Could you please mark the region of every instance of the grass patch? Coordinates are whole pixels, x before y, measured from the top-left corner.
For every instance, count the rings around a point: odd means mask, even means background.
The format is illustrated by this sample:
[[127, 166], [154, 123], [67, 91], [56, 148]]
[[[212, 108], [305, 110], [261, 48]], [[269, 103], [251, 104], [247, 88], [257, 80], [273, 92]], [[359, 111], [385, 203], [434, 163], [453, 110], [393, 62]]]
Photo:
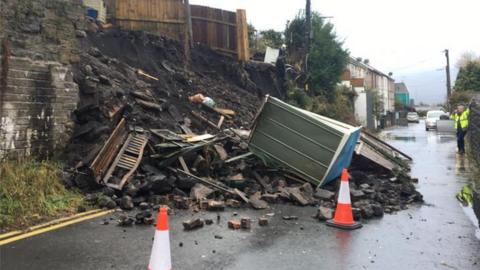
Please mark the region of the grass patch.
[[66, 189], [61, 180], [60, 175], [61, 169], [58, 163], [51, 161], [36, 161], [32, 159], [27, 160], [7, 161], [0, 162], [0, 231], [4, 231], [12, 229], [20, 229], [31, 225], [40, 222], [76, 211], [77, 207], [83, 203], [83, 196], [78, 192]]

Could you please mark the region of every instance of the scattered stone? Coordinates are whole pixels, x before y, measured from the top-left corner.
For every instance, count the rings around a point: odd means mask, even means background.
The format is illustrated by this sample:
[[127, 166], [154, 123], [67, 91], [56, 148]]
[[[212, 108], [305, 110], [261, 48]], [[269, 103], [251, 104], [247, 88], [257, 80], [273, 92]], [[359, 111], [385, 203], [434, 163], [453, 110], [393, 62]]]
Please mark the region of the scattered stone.
[[207, 200], [201, 200], [199, 204], [200, 209], [205, 210], [207, 210], [209, 203], [209, 201]]
[[183, 222], [182, 225], [183, 223], [184, 230], [188, 230], [187, 231], [196, 229], [200, 228], [204, 226], [204, 221], [201, 219], [197, 218], [197, 219], [188, 220]]
[[317, 217], [320, 221], [324, 221], [329, 220], [333, 218], [333, 209], [321, 206], [318, 210]]
[[362, 215], [361, 216], [361, 212], [359, 208], [352, 208], [352, 213], [354, 220], [358, 220], [357, 221], [361, 219]]
[[377, 217], [383, 217], [384, 213], [384, 211], [383, 207], [379, 204], [372, 204], [372, 208], [374, 216]]
[[198, 183], [194, 185], [190, 192], [190, 196], [192, 200], [196, 200], [196, 201], [209, 198], [214, 192], [214, 190], [209, 188], [202, 184]]
[[257, 192], [249, 197], [249, 201], [251, 205], [254, 209], [264, 209], [268, 208], [268, 203], [265, 201], [261, 199], [261, 197], [260, 192]]
[[143, 221], [144, 223], [144, 224], [148, 225], [152, 225], [154, 223], [154, 219], [153, 216], [148, 216], [150, 217], [145, 217]]
[[143, 202], [139, 204], [139, 208], [142, 210], [148, 210], [146, 209], [150, 208], [150, 206], [147, 202]]
[[205, 219], [205, 224], [208, 225], [212, 225], [213, 224], [213, 220], [211, 219]]
[[99, 207], [104, 208], [112, 209], [116, 208], [117, 205], [115, 201], [109, 197], [107, 196], [102, 196], [98, 199], [98, 203]]
[[260, 217], [262, 218], [259, 218], [258, 222], [259, 226], [267, 226], [268, 224], [268, 219], [264, 217]]
[[325, 189], [319, 189], [321, 188], [317, 189], [314, 195], [315, 198], [322, 200], [332, 200], [334, 198], [335, 194], [335, 193]]
[[174, 204], [177, 209], [185, 209], [185, 210], [190, 208], [190, 198], [179, 197], [175, 197], [174, 200]]
[[138, 224], [144, 224], [149, 225], [153, 223], [153, 217], [152, 213], [148, 210], [145, 210], [140, 212], [135, 215], [135, 223]]
[[83, 38], [87, 37], [87, 35], [85, 31], [81, 30], [76, 30], [75, 33], [76, 37], [79, 38]]
[[240, 208], [241, 206], [241, 202], [237, 200], [233, 199], [229, 199], [226, 201], [226, 205], [229, 207], [234, 208]]
[[214, 238], [217, 239], [223, 239], [223, 237], [219, 235], [215, 235]]
[[211, 201], [208, 202], [208, 206], [207, 210], [210, 211], [223, 211], [225, 210], [225, 206], [224, 202], [211, 200]]
[[363, 191], [355, 189], [350, 189], [350, 193], [352, 197], [353, 200], [357, 200], [361, 199], [365, 197], [365, 193]]
[[263, 194], [261, 197], [261, 199], [269, 203], [276, 203], [278, 201], [279, 197], [279, 195], [277, 194]]
[[230, 229], [237, 230], [241, 228], [241, 222], [237, 220], [232, 220], [228, 221], [228, 226]]
[[359, 186], [362, 190], [370, 188], [370, 185], [368, 183], [364, 183]]
[[244, 229], [248, 230], [251, 229], [251, 219], [247, 217], [242, 217], [240, 221], [241, 221], [241, 228]]
[[125, 214], [122, 214], [119, 216], [118, 225], [124, 227], [130, 226], [134, 223], [134, 219]]
[[120, 203], [120, 208], [124, 210], [132, 210], [134, 207], [134, 205], [131, 197], [127, 195], [126, 195], [122, 197]]

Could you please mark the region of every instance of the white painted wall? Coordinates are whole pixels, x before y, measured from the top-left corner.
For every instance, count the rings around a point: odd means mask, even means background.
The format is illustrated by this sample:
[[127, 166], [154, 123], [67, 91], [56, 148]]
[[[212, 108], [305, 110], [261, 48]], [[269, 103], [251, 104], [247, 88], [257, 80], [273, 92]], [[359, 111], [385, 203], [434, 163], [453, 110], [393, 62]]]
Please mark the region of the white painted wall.
[[356, 92], [357, 96], [355, 99], [354, 104], [354, 110], [355, 118], [362, 126], [367, 127], [367, 96], [364, 87], [355, 87], [354, 90]]

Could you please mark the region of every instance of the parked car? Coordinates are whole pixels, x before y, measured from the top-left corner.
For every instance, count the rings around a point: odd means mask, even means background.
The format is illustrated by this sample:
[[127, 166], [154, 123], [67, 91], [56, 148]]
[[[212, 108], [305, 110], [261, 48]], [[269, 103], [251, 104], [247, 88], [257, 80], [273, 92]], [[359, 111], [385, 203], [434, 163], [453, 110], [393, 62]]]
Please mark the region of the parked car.
[[447, 115], [444, 111], [438, 110], [431, 110], [433, 111], [428, 111], [426, 116], [425, 123], [425, 130], [427, 131], [431, 129], [436, 129], [437, 125], [437, 120], [439, 120], [441, 116], [446, 115]]
[[408, 122], [412, 122], [419, 123], [419, 114], [418, 116], [417, 112], [410, 112], [407, 114], [407, 118]]

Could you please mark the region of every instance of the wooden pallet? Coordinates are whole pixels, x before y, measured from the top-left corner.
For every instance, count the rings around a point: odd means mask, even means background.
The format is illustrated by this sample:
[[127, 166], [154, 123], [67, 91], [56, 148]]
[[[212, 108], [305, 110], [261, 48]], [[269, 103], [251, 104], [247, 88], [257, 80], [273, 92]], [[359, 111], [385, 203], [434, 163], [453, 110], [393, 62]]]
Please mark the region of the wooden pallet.
[[144, 134], [130, 134], [109, 169], [103, 180], [106, 185], [115, 189], [121, 190], [125, 184], [131, 177], [138, 167], [142, 159], [145, 147], [148, 141], [148, 135]]

